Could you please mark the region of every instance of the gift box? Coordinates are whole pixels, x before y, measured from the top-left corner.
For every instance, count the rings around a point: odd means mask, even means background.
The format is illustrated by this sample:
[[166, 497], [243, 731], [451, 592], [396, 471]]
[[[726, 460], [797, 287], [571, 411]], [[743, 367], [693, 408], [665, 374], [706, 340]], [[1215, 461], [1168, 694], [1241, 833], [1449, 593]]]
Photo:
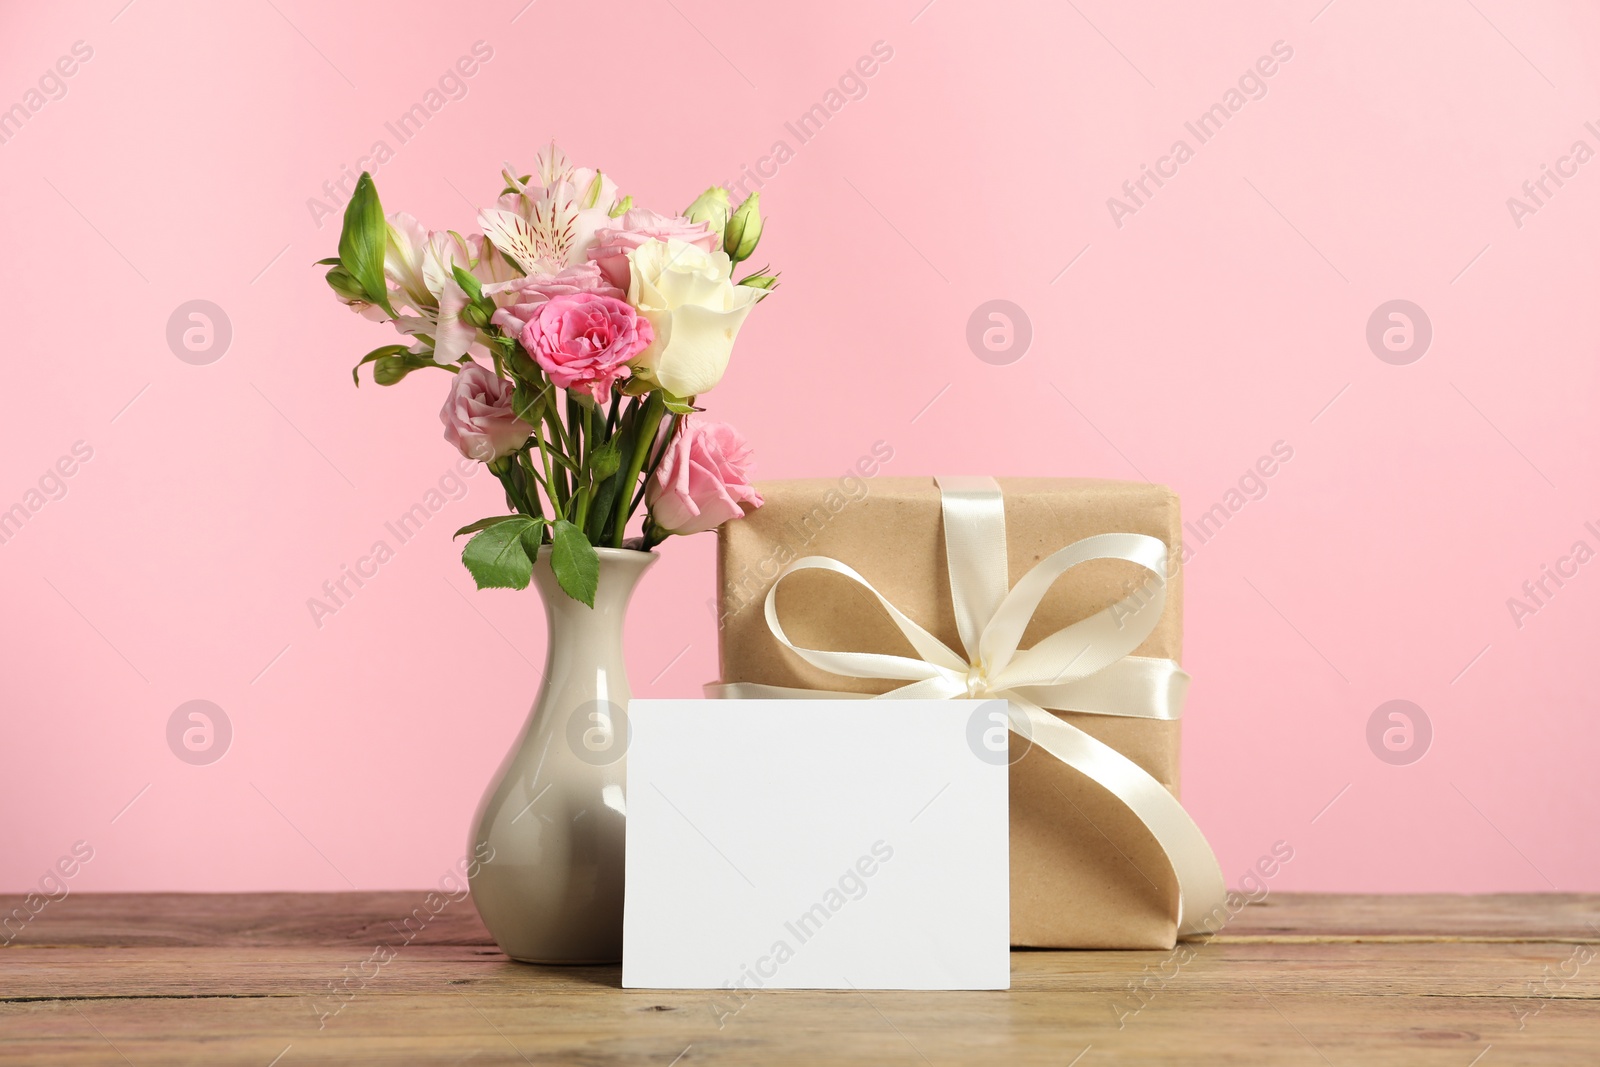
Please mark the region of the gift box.
[[[721, 679], [726, 690], [772, 687], [849, 694], [880, 694], [905, 682], [843, 675], [816, 667], [778, 639], [764, 609], [770, 594], [785, 639], [798, 648], [914, 656], [906, 637], [871, 593], [835, 570], [806, 569], [806, 557], [824, 557], [853, 570], [889, 603], [958, 654], [964, 647], [952, 587], [944, 493], [933, 478], [885, 477], [869, 480], [794, 480], [760, 484], [765, 506], [719, 529], [718, 606]], [[1149, 823], [1120, 798], [1025, 737], [1012, 734], [1010, 780], [1011, 941], [1017, 946], [1152, 949], [1172, 947], [1180, 931], [1180, 885], [1174, 853], [1198, 851], [1192, 842], [1163, 848]], [[949, 543], [962, 557], [1002, 552], [1011, 584], [1066, 546], [1102, 534], [1147, 535], [1168, 547], [1164, 603], [1134, 656], [1168, 663], [1177, 686], [1181, 641], [1180, 523], [1178, 497], [1166, 487], [1103, 480], [999, 478], [1005, 527]], [[1022, 650], [1113, 605], [1149, 602], [1153, 568], [1124, 559], [1094, 558], [1068, 569], [1040, 599], [1017, 644]], [[1110, 774], [1138, 778], [1148, 793], [1179, 792], [1179, 729], [1177, 718], [1099, 711], [1044, 711], [1115, 750], [1111, 755], [1086, 740], [1103, 768], [1120, 754], [1137, 766]], [[1221, 888], [1219, 873], [1206, 880], [1206, 898]]]

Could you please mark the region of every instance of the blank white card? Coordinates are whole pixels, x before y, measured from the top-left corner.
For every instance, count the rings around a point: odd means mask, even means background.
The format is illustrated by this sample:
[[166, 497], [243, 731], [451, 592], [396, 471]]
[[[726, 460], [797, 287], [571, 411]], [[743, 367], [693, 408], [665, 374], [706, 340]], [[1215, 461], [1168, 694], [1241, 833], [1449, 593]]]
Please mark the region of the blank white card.
[[883, 989], [1000, 989], [1009, 988], [1009, 883], [1007, 771], [1001, 701], [718, 700], [633, 700], [629, 709], [623, 986], [633, 988], [701, 988], [728, 991], [723, 1002], [734, 1006], [746, 992], [774, 988]]

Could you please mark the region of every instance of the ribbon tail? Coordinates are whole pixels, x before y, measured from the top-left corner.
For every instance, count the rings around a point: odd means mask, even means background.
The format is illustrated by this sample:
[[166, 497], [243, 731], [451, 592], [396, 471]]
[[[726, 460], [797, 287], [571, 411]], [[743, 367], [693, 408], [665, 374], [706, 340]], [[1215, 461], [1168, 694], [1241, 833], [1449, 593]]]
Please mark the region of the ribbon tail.
[[1176, 876], [1179, 893], [1178, 928], [1179, 936], [1213, 934], [1226, 918], [1226, 888], [1221, 869], [1202, 832], [1174, 796], [1145, 770], [1113, 748], [1032, 703], [1010, 695], [1014, 704], [1025, 713], [1027, 730], [1036, 745], [1114, 795], [1143, 823], [1163, 850]]

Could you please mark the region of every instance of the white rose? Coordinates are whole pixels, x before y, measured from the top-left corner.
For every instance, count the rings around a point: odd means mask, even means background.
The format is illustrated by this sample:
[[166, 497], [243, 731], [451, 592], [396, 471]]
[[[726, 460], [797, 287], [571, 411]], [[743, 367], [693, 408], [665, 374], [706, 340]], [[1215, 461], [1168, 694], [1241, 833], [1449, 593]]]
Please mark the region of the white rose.
[[628, 300], [653, 325], [654, 341], [632, 364], [635, 374], [681, 398], [708, 392], [723, 377], [737, 333], [751, 307], [764, 293], [754, 287], [734, 285], [730, 279], [732, 264], [725, 252], [709, 252], [678, 239], [650, 240], [627, 253], [632, 267]]

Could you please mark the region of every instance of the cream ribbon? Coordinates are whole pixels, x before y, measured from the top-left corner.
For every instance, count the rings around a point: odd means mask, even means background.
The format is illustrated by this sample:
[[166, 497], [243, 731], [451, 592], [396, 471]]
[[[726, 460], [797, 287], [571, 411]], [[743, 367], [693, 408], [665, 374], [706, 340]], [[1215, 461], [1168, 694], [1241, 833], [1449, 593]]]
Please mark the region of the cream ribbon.
[[[765, 600], [765, 620], [779, 642], [811, 665], [834, 674], [857, 678], [898, 680], [907, 683], [872, 699], [944, 699], [999, 698], [1008, 700], [1010, 728], [1119, 798], [1155, 837], [1173, 868], [1179, 889], [1178, 924], [1180, 935], [1210, 933], [1227, 894], [1220, 868], [1201, 831], [1178, 802], [1153, 776], [1111, 747], [1045, 709], [1170, 720], [1180, 717], [1189, 678], [1173, 660], [1130, 655], [1156, 627], [1165, 602], [1167, 550], [1162, 540], [1141, 534], [1116, 533], [1091, 536], [1048, 555], [1012, 586], [1009, 582], [1003, 496], [992, 477], [939, 477], [952, 601], [965, 656], [959, 655], [895, 607], [854, 569], [830, 557], [812, 556], [794, 560], [779, 574]], [[776, 607], [777, 588], [786, 577], [807, 570], [828, 571], [857, 583], [876, 599], [920, 657], [804, 648], [796, 645], [784, 633]], [[1057, 631], [1026, 650], [1018, 649], [1021, 637], [1045, 593], [1066, 570], [1093, 559], [1122, 559], [1143, 567], [1151, 576], [1141, 589], [1101, 612]], [[867, 698], [865, 694], [737, 682], [707, 687], [707, 693], [728, 698]]]

